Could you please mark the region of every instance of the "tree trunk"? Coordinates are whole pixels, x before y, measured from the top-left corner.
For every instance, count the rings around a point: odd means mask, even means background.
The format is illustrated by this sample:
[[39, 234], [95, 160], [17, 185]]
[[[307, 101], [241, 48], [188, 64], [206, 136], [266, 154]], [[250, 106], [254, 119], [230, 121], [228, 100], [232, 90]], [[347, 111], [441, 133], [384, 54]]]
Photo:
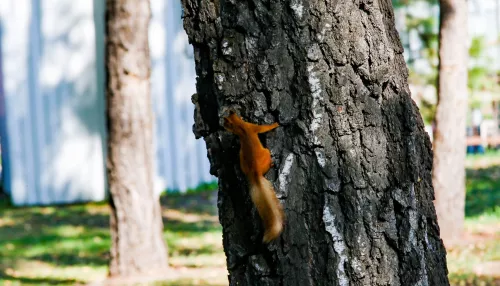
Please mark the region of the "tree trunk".
[[[204, 137], [208, 148], [212, 174], [219, 177], [219, 211], [230, 284], [237, 285], [448, 285], [445, 251], [440, 238], [433, 201], [431, 144], [416, 106], [411, 99], [407, 81], [408, 74], [402, 54], [403, 50], [395, 27], [391, 0], [327, 1], [285, 1], [267, 0], [233, 1], [184, 0], [184, 25], [195, 52], [198, 94], [192, 97], [196, 107], [194, 131], [197, 137]], [[260, 219], [249, 197], [247, 184], [239, 166], [237, 137], [223, 130], [221, 118], [234, 108], [246, 121], [260, 124], [278, 122], [280, 127], [262, 136], [262, 141], [271, 151], [275, 165], [266, 176], [273, 184], [286, 214], [284, 232], [277, 240], [267, 245], [261, 243], [263, 231]]]
[[440, 0], [440, 37], [439, 58], [438, 103], [436, 113], [436, 129], [434, 139], [434, 156], [433, 183], [436, 194], [435, 204], [442, 237], [446, 245], [450, 244], [459, 239], [463, 229], [464, 219], [465, 189], [466, 120], [467, 104], [467, 59], [468, 55], [467, 44], [467, 0]]
[[150, 62], [148, 38], [148, 27], [150, 19], [150, 1], [122, 0], [108, 0], [106, 12], [106, 32], [107, 36], [106, 49], [107, 83], [108, 149], [107, 168], [109, 185], [111, 196], [111, 235], [112, 239], [111, 258], [109, 272], [110, 276], [129, 276], [167, 268], [167, 254], [163, 236], [163, 225], [159, 197], [153, 191], [153, 121], [150, 90]]

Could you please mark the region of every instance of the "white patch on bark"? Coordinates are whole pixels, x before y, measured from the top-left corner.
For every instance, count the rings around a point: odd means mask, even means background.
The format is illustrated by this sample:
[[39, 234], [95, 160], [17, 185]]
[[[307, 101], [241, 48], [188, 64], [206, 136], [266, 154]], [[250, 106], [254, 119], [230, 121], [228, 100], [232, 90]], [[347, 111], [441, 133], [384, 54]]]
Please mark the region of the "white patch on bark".
[[417, 241], [416, 237], [415, 232], [418, 226], [417, 223], [417, 214], [415, 210], [411, 209], [408, 211], [409, 215], [409, 219], [410, 227], [409, 232], [408, 241], [406, 246], [408, 250], [412, 247], [416, 247], [417, 245]]
[[434, 250], [433, 247], [433, 245], [429, 243], [428, 233], [427, 229], [427, 225], [426, 224], [424, 232], [425, 236], [424, 235], [426, 246], [429, 249]]
[[297, 1], [294, 1], [290, 6], [290, 7], [294, 12], [296, 16], [300, 19], [302, 19], [303, 14], [303, 10], [304, 8], [302, 4]]
[[224, 80], [224, 76], [221, 74], [220, 74], [215, 77], [217, 77], [217, 81], [218, 83], [222, 83]]
[[325, 37], [326, 32], [331, 30], [332, 25], [328, 23], [326, 23], [323, 27], [319, 34], [318, 33], [317, 38], [320, 42], [324, 42], [323, 41]]
[[294, 159], [294, 155], [293, 153], [289, 153], [285, 160], [283, 167], [278, 177], [279, 184], [281, 192], [286, 193], [286, 187], [288, 183], [288, 176], [289, 176]]
[[416, 209], [417, 205], [416, 204], [416, 198], [414, 185], [412, 182], [409, 187], [410, 191], [410, 204], [411, 208]]
[[224, 55], [229, 55], [232, 53], [232, 49], [233, 48], [229, 47], [229, 43], [226, 41], [225, 40], [222, 44], [222, 51]]
[[[416, 210], [416, 201], [414, 184], [410, 184], [409, 189], [409, 196], [410, 194], [409, 203], [410, 210], [408, 211], [410, 227], [408, 236], [408, 240], [405, 246], [405, 251], [409, 252], [413, 249], [418, 249], [420, 253], [424, 253], [424, 248], [423, 244], [417, 241], [416, 232], [419, 228], [418, 223], [418, 214]], [[420, 268], [421, 266], [420, 278], [415, 285], [422, 286], [429, 286], [428, 277], [426, 267], [426, 263], [425, 256], [421, 254], [420, 259]], [[425, 241], [428, 245], [427, 229], [424, 229], [425, 237]]]
[[223, 87], [222, 84], [224, 81], [224, 75], [220, 74], [218, 74], [217, 76], [216, 74], [217, 88], [220, 90], [222, 90]]
[[319, 149], [316, 149], [315, 152], [318, 164], [323, 168], [325, 167], [326, 163], [326, 159], [323, 151]]
[[248, 38], [245, 38], [246, 49], [252, 53], [254, 53], [256, 51], [257, 47], [257, 42], [255, 38], [251, 37], [246, 37]]
[[325, 228], [328, 233], [330, 233], [332, 239], [335, 252], [339, 255], [339, 260], [336, 272], [339, 283], [339, 285], [344, 286], [349, 285], [349, 281], [347, 275], [346, 275], [344, 266], [347, 261], [347, 257], [344, 252], [346, 248], [344, 240], [341, 233], [339, 232], [334, 223], [335, 221], [335, 217], [329, 206], [327, 201], [324, 206], [323, 213], [323, 220], [325, 224]]
[[421, 262], [422, 275], [418, 282], [414, 285], [421, 286], [429, 286], [428, 279], [428, 277], [426, 269], [426, 263], [423, 255], [421, 258], [420, 264]]
[[319, 138], [315, 135], [315, 131], [316, 131], [320, 128], [322, 121], [323, 114], [318, 110], [320, 107], [320, 102], [323, 100], [322, 95], [322, 91], [319, 78], [318, 78], [314, 69], [314, 63], [309, 63], [307, 70], [308, 72], [308, 81], [312, 97], [312, 104], [311, 108], [313, 117], [311, 124], [309, 128], [312, 133], [313, 139], [314, 144], [320, 145]]
[[415, 234], [417, 229], [418, 229], [418, 220], [417, 213], [415, 210], [416, 206], [414, 185], [410, 183], [409, 190], [410, 195], [410, 199], [409, 206], [410, 204], [409, 217], [410, 228], [409, 232], [408, 241], [406, 247], [409, 250], [412, 246], [413, 248], [417, 247], [418, 242]]
[[312, 100], [313, 121], [310, 128], [312, 131], [316, 131], [320, 126], [322, 115], [321, 113], [317, 112], [316, 108], [319, 104], [322, 99], [321, 93], [322, 91], [319, 78], [317, 76], [315, 71], [313, 71], [315, 65], [311, 63], [308, 67], [308, 80], [313, 101]]
[[352, 268], [354, 272], [357, 277], [364, 277], [366, 274], [363, 270], [361, 262], [356, 258], [353, 258], [351, 261], [351, 268]]

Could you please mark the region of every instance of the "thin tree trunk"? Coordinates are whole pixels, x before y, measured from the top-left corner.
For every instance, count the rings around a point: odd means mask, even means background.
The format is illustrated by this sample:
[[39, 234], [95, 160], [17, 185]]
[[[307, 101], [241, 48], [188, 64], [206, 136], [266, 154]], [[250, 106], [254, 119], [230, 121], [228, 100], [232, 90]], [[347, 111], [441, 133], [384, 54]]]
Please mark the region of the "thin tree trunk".
[[436, 111], [436, 129], [434, 139], [434, 156], [433, 183], [436, 194], [435, 204], [442, 237], [446, 245], [450, 244], [459, 239], [463, 229], [464, 219], [465, 189], [466, 120], [467, 104], [467, 59], [468, 55], [467, 44], [467, 0], [440, 0], [440, 31], [438, 97], [438, 103]]
[[163, 237], [163, 225], [159, 197], [153, 191], [153, 121], [150, 90], [150, 62], [148, 36], [148, 27], [150, 19], [150, 2], [143, 0], [107, 0], [106, 19], [106, 28], [107, 39], [106, 46], [107, 82], [108, 150], [108, 177], [111, 196], [111, 235], [112, 239], [111, 258], [109, 272], [110, 276], [129, 276], [167, 268], [167, 252]]
[[[204, 137], [208, 148], [212, 174], [219, 176], [219, 210], [230, 285], [448, 285], [445, 251], [440, 237], [433, 201], [431, 144], [416, 106], [411, 99], [407, 81], [408, 73], [402, 54], [403, 50], [395, 26], [391, 0], [329, 1], [285, 1], [267, 0], [233, 1], [183, 0], [185, 28], [194, 47], [197, 76], [197, 95], [192, 96], [196, 107], [194, 131], [197, 137]], [[261, 243], [263, 231], [260, 219], [249, 197], [247, 182], [240, 169], [238, 159], [239, 142], [236, 136], [223, 130], [221, 117], [234, 109], [247, 121], [260, 124], [278, 122], [280, 127], [262, 136], [262, 141], [271, 151], [275, 165], [266, 176], [273, 183], [286, 215], [284, 232], [277, 240], [267, 245]]]

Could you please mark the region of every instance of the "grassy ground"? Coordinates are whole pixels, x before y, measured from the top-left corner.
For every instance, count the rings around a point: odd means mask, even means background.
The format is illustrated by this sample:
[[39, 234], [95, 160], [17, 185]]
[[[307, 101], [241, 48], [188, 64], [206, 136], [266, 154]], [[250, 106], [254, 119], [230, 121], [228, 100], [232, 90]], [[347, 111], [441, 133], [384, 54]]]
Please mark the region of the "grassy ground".
[[467, 156], [466, 205], [465, 210], [466, 214], [465, 233], [463, 243], [448, 249], [447, 257], [451, 283], [455, 285], [500, 285], [500, 153], [490, 151], [483, 155], [471, 155]]
[[[104, 204], [89, 204], [59, 207], [12, 208], [0, 205], [0, 285], [73, 285], [102, 280], [106, 277], [110, 243], [108, 207]], [[162, 200], [164, 222], [166, 226], [164, 236], [169, 248], [170, 264], [174, 271], [173, 279], [163, 285], [227, 285], [227, 272], [225, 268], [225, 258], [222, 247], [221, 229], [217, 216], [214, 191], [184, 196], [174, 195]]]
[[[104, 279], [106, 275], [110, 243], [108, 227], [108, 207], [104, 204], [93, 204], [56, 207], [14, 208], [5, 205], [0, 205], [0, 285], [74, 285], [87, 283]], [[448, 266], [452, 285], [500, 285], [500, 153], [490, 153], [482, 156], [469, 156], [467, 162], [466, 231], [463, 244], [448, 250]], [[164, 235], [169, 247], [170, 263], [174, 270], [170, 280], [158, 285], [227, 285], [224, 254], [221, 243], [221, 229], [217, 217], [216, 192], [194, 192], [187, 195], [172, 195], [162, 199], [164, 223], [166, 227]]]

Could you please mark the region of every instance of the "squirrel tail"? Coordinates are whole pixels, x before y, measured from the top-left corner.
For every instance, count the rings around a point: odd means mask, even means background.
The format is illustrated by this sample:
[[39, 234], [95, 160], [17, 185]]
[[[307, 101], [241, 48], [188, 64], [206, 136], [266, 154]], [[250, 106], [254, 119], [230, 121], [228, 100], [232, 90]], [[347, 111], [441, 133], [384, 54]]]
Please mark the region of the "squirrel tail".
[[263, 243], [268, 243], [278, 237], [281, 233], [283, 229], [284, 215], [283, 209], [278, 199], [277, 198], [272, 185], [263, 175], [257, 175], [254, 180], [250, 180], [250, 193], [252, 200], [254, 203], [262, 220], [265, 230], [263, 238]]

